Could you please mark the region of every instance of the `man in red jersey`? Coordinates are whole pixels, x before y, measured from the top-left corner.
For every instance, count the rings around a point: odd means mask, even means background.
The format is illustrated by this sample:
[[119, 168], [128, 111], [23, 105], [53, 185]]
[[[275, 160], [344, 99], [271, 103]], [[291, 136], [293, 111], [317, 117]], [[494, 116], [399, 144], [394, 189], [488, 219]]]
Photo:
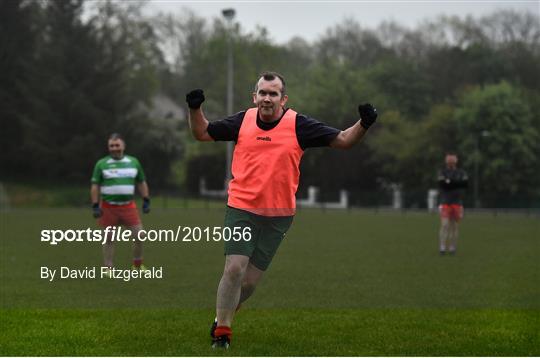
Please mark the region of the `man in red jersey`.
[[211, 330], [213, 348], [229, 348], [232, 333], [231, 326], [234, 314], [239, 305], [252, 295], [290, 226], [295, 212], [295, 194], [298, 186], [300, 161], [305, 148], [326, 146], [347, 149], [360, 141], [377, 117], [377, 112], [370, 103], [358, 106], [360, 118], [354, 125], [343, 131], [328, 126], [314, 119], [298, 113], [285, 106], [288, 99], [284, 77], [275, 72], [264, 72], [258, 80], [252, 97], [255, 107], [218, 121], [209, 122], [200, 107], [205, 99], [203, 91], [199, 89], [190, 92], [185, 96], [189, 107], [189, 122], [193, 136], [200, 141], [235, 141], [235, 146], [231, 170], [233, 178], [229, 184], [225, 226], [238, 232], [249, 229], [249, 240], [225, 241], [225, 268], [218, 287], [216, 310], [217, 316]]

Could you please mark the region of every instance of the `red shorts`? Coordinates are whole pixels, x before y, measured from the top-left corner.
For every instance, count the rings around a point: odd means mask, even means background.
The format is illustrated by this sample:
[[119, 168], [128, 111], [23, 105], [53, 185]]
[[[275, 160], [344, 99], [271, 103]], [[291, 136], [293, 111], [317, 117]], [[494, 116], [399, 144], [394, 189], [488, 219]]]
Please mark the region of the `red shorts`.
[[123, 205], [113, 205], [106, 202], [102, 202], [101, 206], [103, 213], [101, 217], [99, 218], [98, 223], [101, 227], [105, 228], [109, 226], [118, 226], [123, 225], [129, 227], [140, 225], [141, 221], [137, 209], [136, 205], [133, 200], [131, 203]]
[[463, 206], [458, 204], [440, 204], [439, 207], [440, 217], [443, 218], [451, 219], [457, 221], [458, 221], [463, 218]]

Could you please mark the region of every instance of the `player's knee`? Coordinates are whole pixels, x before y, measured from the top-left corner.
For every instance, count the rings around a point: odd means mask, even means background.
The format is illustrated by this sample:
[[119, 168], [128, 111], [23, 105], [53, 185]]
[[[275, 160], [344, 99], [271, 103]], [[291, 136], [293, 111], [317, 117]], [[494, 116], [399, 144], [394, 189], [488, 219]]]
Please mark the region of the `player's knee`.
[[235, 281], [240, 280], [243, 278], [245, 271], [245, 267], [243, 266], [239, 263], [233, 262], [229, 262], [225, 268], [224, 272], [224, 276], [229, 279]]

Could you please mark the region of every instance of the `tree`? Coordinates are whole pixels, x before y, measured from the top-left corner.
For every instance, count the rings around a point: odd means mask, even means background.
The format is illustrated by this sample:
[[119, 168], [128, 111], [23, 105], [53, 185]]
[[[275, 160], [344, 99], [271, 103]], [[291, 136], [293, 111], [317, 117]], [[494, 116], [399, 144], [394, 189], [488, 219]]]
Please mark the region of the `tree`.
[[[98, 3], [95, 13], [86, 21], [82, 17], [85, 2], [81, 0], [53, 0], [36, 5], [32, 2], [1, 2], [6, 9], [5, 15], [20, 21], [5, 20], [6, 31], [14, 36], [15, 42], [8, 35], [5, 43], [8, 53], [2, 74], [7, 77], [0, 92], [10, 105], [5, 109], [12, 125], [7, 132], [11, 138], [1, 143], [6, 146], [1, 165], [9, 165], [9, 161], [26, 162], [14, 172], [30, 177], [38, 174], [41, 179], [66, 179], [86, 182], [95, 159], [104, 154], [106, 137], [114, 131], [123, 132], [128, 142], [139, 142], [137, 148], [144, 153], [159, 154], [168, 161], [174, 151], [167, 152], [159, 135], [157, 140], [141, 140], [143, 136], [156, 139], [155, 132], [170, 132], [170, 125], [158, 121], [150, 122], [146, 110], [159, 85], [158, 73], [164, 62], [152, 27], [140, 16], [140, 7], [109, 2]], [[166, 177], [168, 166], [155, 159], [151, 163], [159, 169], [161, 176], [156, 173], [155, 177]], [[21, 31], [16, 30], [20, 23]]]
[[527, 104], [522, 98], [520, 90], [504, 81], [498, 84], [475, 88], [464, 93], [456, 112], [456, 118], [459, 124], [460, 151], [464, 156], [462, 162], [467, 170], [472, 173], [476, 163], [479, 168], [479, 177], [473, 179], [479, 182], [480, 192], [485, 204], [495, 205], [498, 200], [506, 200], [506, 205], [514, 206], [513, 200], [523, 199], [534, 194], [538, 184], [538, 173], [537, 164], [540, 158], [540, 134], [538, 128], [533, 125], [533, 116]]
[[432, 87], [434, 82], [430, 81], [421, 67], [414, 63], [403, 59], [391, 59], [379, 63], [369, 68], [366, 72], [367, 85], [373, 87], [375, 92], [383, 96], [382, 100], [389, 109], [396, 110], [403, 114], [403, 116], [412, 121], [419, 121], [429, 110], [432, 100]]
[[22, 148], [25, 143], [25, 124], [31, 115], [33, 99], [35, 95], [36, 80], [38, 69], [35, 52], [40, 40], [40, 29], [44, 20], [41, 7], [34, 2], [20, 0], [0, 1], [0, 104], [0, 125], [2, 129], [0, 133], [0, 164], [2, 176], [21, 177], [28, 173], [28, 166], [19, 164], [26, 160]]
[[326, 34], [320, 39], [316, 45], [316, 49], [319, 60], [323, 64], [336, 61], [342, 64], [352, 65], [358, 67], [363, 67], [371, 65], [387, 55], [392, 53], [392, 51], [384, 47], [375, 32], [361, 28], [360, 24], [353, 19], [346, 19], [340, 24], [327, 30]]

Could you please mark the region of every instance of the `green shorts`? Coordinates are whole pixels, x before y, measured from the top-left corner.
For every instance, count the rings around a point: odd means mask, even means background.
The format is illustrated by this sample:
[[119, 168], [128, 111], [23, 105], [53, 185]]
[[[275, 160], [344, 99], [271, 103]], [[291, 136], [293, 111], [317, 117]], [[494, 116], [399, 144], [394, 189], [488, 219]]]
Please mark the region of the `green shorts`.
[[258, 215], [242, 210], [230, 207], [226, 207], [225, 226], [234, 230], [234, 227], [246, 228], [250, 228], [251, 237], [249, 241], [244, 239], [236, 241], [232, 240], [225, 241], [225, 255], [242, 255], [250, 257], [250, 261], [254, 266], [263, 271], [267, 269], [293, 220], [293, 216], [279, 217], [267, 217]]

